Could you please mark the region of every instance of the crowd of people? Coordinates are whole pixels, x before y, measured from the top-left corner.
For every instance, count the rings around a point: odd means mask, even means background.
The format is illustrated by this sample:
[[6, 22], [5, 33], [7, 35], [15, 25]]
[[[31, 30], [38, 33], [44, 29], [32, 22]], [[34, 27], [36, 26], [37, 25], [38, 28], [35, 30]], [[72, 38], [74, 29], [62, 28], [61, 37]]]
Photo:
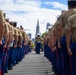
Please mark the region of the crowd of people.
[[[58, 17], [57, 18], [57, 19], [52, 28], [49, 28], [48, 33], [47, 31], [45, 35], [42, 39], [39, 34], [35, 40], [35, 50], [37, 54], [40, 54], [40, 50], [43, 42], [44, 46], [43, 44], [44, 48], [44, 56], [48, 58], [50, 62], [52, 62], [53, 67], [52, 67], [53, 69], [51, 70], [55, 71], [55, 74], [60, 75], [76, 75], [76, 0], [69, 0], [67, 1], [68, 5], [68, 10], [64, 11], [62, 11], [60, 16]], [[4, 75], [5, 72], [8, 72], [9, 69], [12, 69], [12, 67], [20, 62], [28, 52], [31, 52], [31, 48], [30, 46], [31, 42], [27, 35], [22, 27], [17, 27], [17, 22], [9, 21], [9, 19], [6, 19], [5, 12], [4, 14], [2, 10], [0, 10], [0, 75]]]
[[57, 19], [52, 28], [49, 28], [48, 32], [46, 32], [46, 35], [44, 37], [44, 56], [48, 58], [50, 61], [51, 63], [52, 61], [53, 69], [54, 70], [56, 75], [76, 75], [76, 0], [68, 0], [67, 2], [68, 6], [68, 10], [64, 11], [62, 11], [60, 16], [58, 17], [57, 18]]
[[8, 21], [10, 20], [6, 18], [6, 13], [2, 13], [4, 12], [1, 10], [0, 11], [0, 75], [5, 75], [3, 74], [9, 72], [7, 71], [13, 68], [13, 66], [17, 64], [24, 58], [25, 54], [28, 54], [26, 53], [31, 52], [30, 43], [31, 42], [29, 38], [22, 27], [23, 26], [17, 27], [17, 22], [12, 21]]

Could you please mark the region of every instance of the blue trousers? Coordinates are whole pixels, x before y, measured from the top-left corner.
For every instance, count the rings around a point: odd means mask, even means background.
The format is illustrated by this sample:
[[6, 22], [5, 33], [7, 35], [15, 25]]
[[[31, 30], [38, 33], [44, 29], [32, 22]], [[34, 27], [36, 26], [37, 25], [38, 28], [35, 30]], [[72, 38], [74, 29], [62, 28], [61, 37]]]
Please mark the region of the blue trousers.
[[46, 45], [46, 57], [49, 58], [48, 51], [49, 53], [49, 48], [47, 44]]
[[18, 51], [17, 54], [17, 62], [21, 61], [20, 60], [20, 47], [18, 47], [17, 50]]
[[27, 46], [25, 46], [25, 50], [24, 51], [26, 55], [27, 53]]
[[16, 63], [16, 59], [17, 53], [17, 48], [13, 48], [13, 65], [17, 64]]
[[51, 50], [49, 46], [47, 44], [47, 50], [46, 48], [47, 52], [46, 50], [47, 54], [47, 58], [51, 61]]
[[24, 46], [22, 46], [22, 60], [24, 56]]
[[62, 75], [62, 53], [61, 49], [57, 48], [58, 55], [57, 64], [58, 71], [58, 75]]
[[61, 39], [61, 45], [62, 57], [62, 75], [70, 75], [70, 62], [69, 57], [67, 51], [66, 40], [66, 36], [63, 36]]
[[5, 68], [5, 72], [7, 72], [8, 68], [9, 56], [10, 50], [9, 48], [6, 55], [6, 59]]
[[40, 54], [41, 43], [36, 43], [36, 53], [39, 54]]
[[56, 56], [56, 52], [51, 51], [51, 60], [53, 67], [53, 68], [55, 72], [56, 74], [57, 72], [57, 64], [56, 66], [57, 61]]
[[16, 49], [12, 48], [12, 66], [14, 66], [15, 54], [15, 50]]
[[0, 48], [0, 75], [1, 75], [5, 74], [3, 72], [2, 64], [3, 66], [3, 45], [1, 45]]
[[73, 54], [71, 57], [71, 75], [76, 75], [76, 42], [72, 42], [71, 46], [71, 50]]
[[19, 52], [19, 47], [16, 48], [17, 53], [16, 58], [16, 64], [18, 64], [19, 60], [19, 54], [20, 50]]
[[48, 47], [48, 58], [50, 62], [51, 60], [51, 49], [52, 48]]
[[22, 59], [22, 48], [20, 48], [20, 53], [19, 58], [20, 62]]
[[[2, 68], [2, 63], [3, 57], [3, 53], [4, 52], [0, 51], [0, 75], [3, 75], [2, 71], [3, 73]], [[0, 48], [0, 50], [1, 50], [1, 49]]]
[[23, 56], [25, 56], [25, 52], [26, 46], [24, 46], [24, 51]]
[[46, 58], [47, 52], [47, 44], [45, 44], [44, 47], [44, 55]]
[[2, 66], [2, 75], [4, 75], [5, 66], [7, 53], [7, 48], [3, 48], [3, 55]]
[[12, 66], [13, 68], [12, 59], [12, 52], [13, 48], [12, 46], [9, 50], [9, 54], [8, 59], [9, 63], [8, 61], [8, 68], [9, 70]]

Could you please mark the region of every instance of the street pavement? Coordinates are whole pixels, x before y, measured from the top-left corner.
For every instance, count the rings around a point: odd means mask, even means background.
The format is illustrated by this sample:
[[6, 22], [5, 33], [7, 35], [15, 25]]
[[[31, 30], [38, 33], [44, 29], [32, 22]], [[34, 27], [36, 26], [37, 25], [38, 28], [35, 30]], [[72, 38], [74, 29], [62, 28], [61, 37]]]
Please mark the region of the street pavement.
[[24, 59], [18, 64], [15, 66], [14, 66], [12, 70], [8, 70], [8, 73], [3, 74], [6, 75], [55, 75], [53, 71], [52, 72], [52, 68], [51, 61], [50, 63], [46, 57], [45, 58], [42, 51], [40, 54], [36, 54], [33, 50], [32, 52], [27, 54], [28, 55], [25, 55]]

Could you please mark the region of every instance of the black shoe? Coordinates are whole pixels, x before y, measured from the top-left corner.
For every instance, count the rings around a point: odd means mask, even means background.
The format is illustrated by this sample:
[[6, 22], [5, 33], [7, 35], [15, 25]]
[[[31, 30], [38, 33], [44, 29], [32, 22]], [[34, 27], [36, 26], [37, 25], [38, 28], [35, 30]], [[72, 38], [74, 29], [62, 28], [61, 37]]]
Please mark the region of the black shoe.
[[12, 70], [12, 67], [11, 67], [9, 68], [8, 69], [8, 70]]
[[6, 71], [5, 69], [4, 73], [8, 73], [7, 69]]

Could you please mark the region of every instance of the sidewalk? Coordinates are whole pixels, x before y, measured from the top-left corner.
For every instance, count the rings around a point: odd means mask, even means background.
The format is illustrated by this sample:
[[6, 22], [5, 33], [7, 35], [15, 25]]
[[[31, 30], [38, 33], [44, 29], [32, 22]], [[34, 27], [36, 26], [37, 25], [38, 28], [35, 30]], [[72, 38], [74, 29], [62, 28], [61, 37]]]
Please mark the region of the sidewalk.
[[25, 57], [20, 63], [13, 67], [13, 70], [9, 70], [7, 74], [6, 72], [5, 75], [54, 75], [54, 72], [52, 72], [52, 66], [50, 62], [49, 63], [48, 59], [46, 59], [43, 55], [43, 53], [39, 54], [34, 53], [36, 52], [32, 52], [28, 54], [25, 56]]

